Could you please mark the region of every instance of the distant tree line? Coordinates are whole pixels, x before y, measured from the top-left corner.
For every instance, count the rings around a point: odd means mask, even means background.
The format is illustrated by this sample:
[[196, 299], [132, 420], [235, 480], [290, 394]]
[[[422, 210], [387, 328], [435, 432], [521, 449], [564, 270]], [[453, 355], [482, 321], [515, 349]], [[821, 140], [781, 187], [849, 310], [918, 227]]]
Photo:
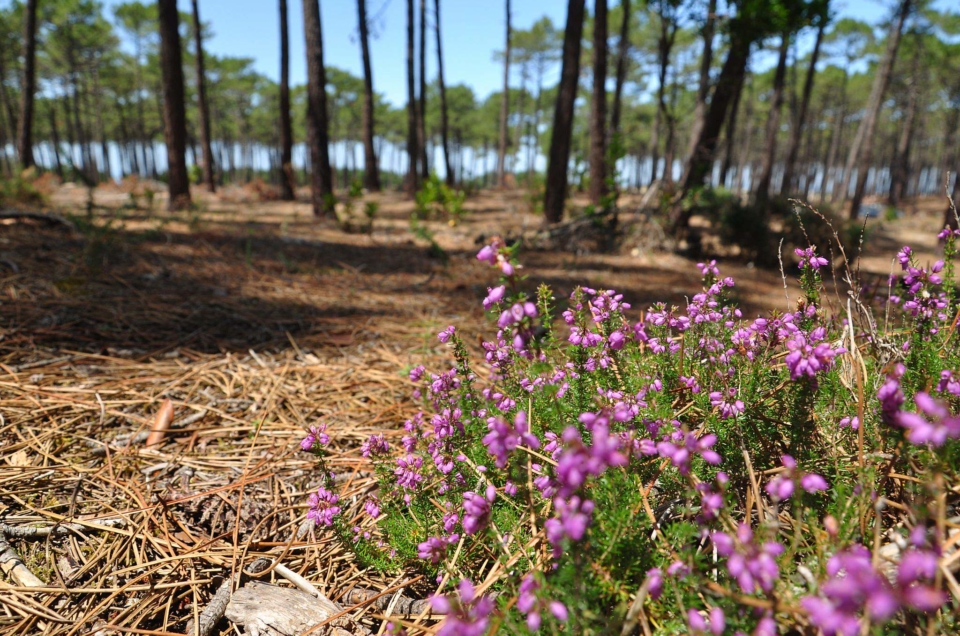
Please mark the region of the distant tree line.
[[[866, 194], [882, 195], [894, 206], [913, 194], [942, 192], [950, 172], [960, 171], [960, 11], [936, 11], [929, 0], [898, 0], [880, 25], [837, 16], [831, 0], [620, 0], [568, 1], [566, 25], [556, 26], [545, 16], [526, 30], [512, 27], [510, 0], [505, 0], [504, 46], [494, 57], [503, 67], [503, 89], [482, 99], [464, 83], [446, 84], [442, 56], [475, 54], [443, 46], [441, 0], [406, 0], [407, 104], [392, 105], [376, 92], [369, 42], [384, 25], [363, 0], [356, 0], [358, 54], [362, 61], [363, 77], [324, 64], [321, 2], [302, 0], [309, 81], [305, 86], [289, 86], [287, 0], [279, 0], [281, 64], [279, 84], [253, 70], [252, 59], [212, 55], [203, 48], [212, 28], [201, 20], [202, 3], [192, 0], [191, 13], [179, 14], [174, 0], [123, 3], [108, 11], [96, 0], [16, 0], [0, 12], [0, 171], [9, 176], [38, 163], [65, 178], [97, 183], [117, 174], [167, 179], [175, 206], [189, 200], [189, 178], [212, 189], [225, 182], [263, 177], [278, 185], [284, 198], [292, 198], [298, 183], [311, 183], [316, 214], [329, 210], [335, 189], [359, 179], [368, 190], [397, 185], [413, 193], [432, 171], [443, 172], [448, 182], [507, 186], [513, 181], [543, 189], [545, 219], [560, 222], [571, 187], [585, 191], [596, 207], [624, 188], [654, 188], [665, 205], [671, 229], [681, 234], [690, 220], [684, 197], [705, 187], [724, 187], [764, 205], [771, 197], [798, 196], [840, 205], [848, 200], [854, 218]], [[303, 142], [302, 171], [294, 169], [294, 147]], [[165, 160], [157, 157], [161, 139], [167, 147]], [[960, 200], [960, 180], [954, 180], [953, 193]]]

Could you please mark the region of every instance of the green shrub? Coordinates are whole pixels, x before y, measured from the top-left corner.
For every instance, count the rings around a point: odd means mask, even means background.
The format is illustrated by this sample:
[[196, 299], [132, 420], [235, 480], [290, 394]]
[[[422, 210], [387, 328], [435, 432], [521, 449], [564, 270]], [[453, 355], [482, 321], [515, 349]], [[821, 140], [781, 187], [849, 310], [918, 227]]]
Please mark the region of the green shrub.
[[[423, 410], [404, 424], [403, 439], [372, 436], [360, 449], [379, 481], [377, 493], [340, 499], [325, 458], [326, 426], [313, 427], [301, 447], [316, 452], [324, 484], [310, 498], [309, 518], [330, 529], [355, 553], [362, 567], [421, 573], [444, 594], [433, 606], [447, 612], [441, 634], [521, 633], [610, 634], [646, 632], [659, 634], [782, 633], [877, 633], [958, 633], [958, 608], [946, 571], [958, 553], [952, 534], [960, 484], [960, 349], [953, 275], [956, 233], [947, 233], [944, 262], [923, 267], [906, 247], [898, 254], [903, 270], [886, 307], [866, 306], [853, 288], [856, 313], [831, 314], [821, 303], [823, 258], [813, 246], [796, 249], [804, 298], [795, 312], [750, 319], [730, 302], [733, 279], [723, 278], [715, 263], [699, 263], [705, 286], [683, 309], [655, 303], [637, 321], [631, 307], [615, 291], [580, 287], [571, 294], [558, 327], [551, 289], [541, 286], [535, 298], [526, 295], [514, 249], [496, 239], [476, 256], [503, 275], [482, 303], [496, 323], [480, 346], [484, 362], [479, 366], [453, 325], [437, 336], [453, 350], [451, 364], [430, 374], [421, 366], [409, 372]], [[887, 322], [872, 317], [877, 308], [890, 312]]]

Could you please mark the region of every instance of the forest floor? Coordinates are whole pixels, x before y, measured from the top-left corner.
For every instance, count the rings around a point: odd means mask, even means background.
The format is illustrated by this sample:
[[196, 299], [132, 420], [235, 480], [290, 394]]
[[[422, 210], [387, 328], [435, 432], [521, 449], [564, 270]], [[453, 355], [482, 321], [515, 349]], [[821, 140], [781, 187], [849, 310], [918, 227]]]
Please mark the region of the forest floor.
[[[354, 588], [391, 592], [403, 586], [411, 597], [425, 597], [433, 588], [410, 573], [379, 574], [358, 570], [331, 531], [303, 525], [308, 493], [320, 483], [311, 458], [297, 445], [307, 427], [326, 422], [331, 439], [329, 464], [338, 477], [344, 518], [353, 520], [375, 482], [362, 468], [359, 445], [374, 432], [398, 442], [402, 422], [416, 410], [404, 374], [417, 363], [436, 371], [450, 368], [450, 353], [435, 337], [448, 324], [456, 325], [476, 351], [476, 336], [494, 334], [479, 305], [495, 278], [473, 255], [495, 233], [514, 234], [540, 225], [523, 192], [483, 192], [467, 200], [468, 216], [455, 227], [439, 221], [430, 225], [449, 260], [432, 259], [407, 226], [412, 204], [396, 194], [378, 195], [379, 211], [369, 234], [347, 234], [330, 220], [314, 220], [306, 202], [259, 201], [255, 189], [231, 187], [213, 196], [196, 190], [193, 212], [167, 213], [160, 195], [149, 210], [120, 186], [95, 191], [93, 216], [84, 215], [85, 189], [65, 184], [49, 193], [50, 210], [70, 217], [75, 227], [9, 220], [0, 223], [0, 520], [1, 564], [6, 574], [13, 553], [37, 579], [0, 578], [0, 634], [181, 633], [206, 607], [222, 582], [260, 556], [300, 574], [333, 601], [342, 601], [350, 624], [383, 629], [380, 619], [394, 609], [374, 598], [358, 605]], [[700, 289], [700, 275], [692, 262], [679, 256], [633, 249], [622, 255], [526, 251], [521, 254], [530, 291], [545, 281], [561, 302], [577, 284], [618, 289], [638, 312], [657, 300], [679, 305]], [[906, 217], [888, 223], [873, 219], [861, 266], [874, 280], [885, 280], [897, 248], [909, 242], [923, 262], [937, 256], [936, 232], [945, 202], [933, 199], [916, 202]], [[790, 282], [786, 295], [781, 274], [733, 261], [721, 264], [723, 273], [736, 278], [738, 300], [746, 315], [793, 306], [796, 287]], [[391, 616], [415, 632], [430, 623], [424, 615]], [[158, 444], [145, 445], [146, 431], [170, 426]], [[41, 527], [40, 539], [20, 537], [14, 528]], [[282, 581], [284, 568], [260, 575], [265, 580]]]

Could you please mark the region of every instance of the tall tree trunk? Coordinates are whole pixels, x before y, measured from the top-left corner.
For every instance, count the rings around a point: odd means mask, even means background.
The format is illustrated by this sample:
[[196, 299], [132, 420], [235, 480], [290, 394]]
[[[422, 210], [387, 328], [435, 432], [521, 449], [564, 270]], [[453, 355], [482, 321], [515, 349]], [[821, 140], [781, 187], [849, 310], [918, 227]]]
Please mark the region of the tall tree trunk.
[[192, 0], [192, 16], [194, 28], [195, 62], [196, 85], [198, 101], [200, 139], [202, 150], [202, 169], [203, 179], [209, 192], [214, 192], [216, 188], [214, 176], [213, 159], [211, 144], [211, 139], [209, 105], [206, 94], [206, 83], [204, 67], [204, 56], [202, 42], [202, 25], [199, 14], [198, 5], [198, 0]]
[[789, 193], [795, 189], [793, 182], [796, 161], [801, 141], [802, 131], [805, 125], [816, 72], [816, 67], [827, 21], [826, 14], [821, 17], [805, 80], [798, 112], [796, 117], [791, 126], [790, 135], [785, 163], [782, 188], [784, 192]]
[[725, 187], [729, 171], [732, 164], [735, 147], [736, 135], [740, 100], [743, 90], [743, 85], [746, 79], [744, 75], [735, 91], [731, 102], [730, 111], [726, 125], [725, 132], [725, 142], [724, 157], [721, 168], [719, 183], [720, 187]]
[[735, 25], [740, 28], [732, 28], [730, 48], [722, 69], [702, 127], [693, 151], [688, 159], [681, 189], [681, 196], [677, 198], [677, 203], [672, 211], [671, 230], [675, 234], [685, 232], [692, 212], [678, 204], [691, 189], [701, 186], [713, 165], [720, 133], [726, 118], [727, 110], [733, 97], [743, 80], [749, 55], [751, 42], [741, 35], [742, 25]]
[[501, 98], [499, 128], [499, 139], [497, 165], [497, 182], [500, 187], [506, 186], [506, 157], [508, 138], [507, 124], [509, 109], [509, 74], [511, 50], [511, 0], [506, 0], [506, 35], [504, 57], [503, 86]]
[[846, 196], [853, 171], [857, 170], [857, 180], [849, 214], [851, 219], [857, 219], [863, 198], [870, 164], [876, 128], [885, 93], [893, 70], [904, 24], [911, 9], [911, 0], [901, 0], [896, 17], [887, 39], [887, 47], [878, 67], [864, 116], [859, 125], [848, 155], [841, 193]]
[[900, 135], [894, 150], [894, 160], [891, 169], [891, 180], [888, 199], [890, 205], [897, 206], [905, 195], [909, 176], [911, 143], [914, 136], [920, 89], [918, 83], [921, 76], [920, 69], [921, 46], [919, 41], [913, 57], [910, 78], [907, 87], [908, 95], [906, 109], [903, 120], [900, 125]]
[[579, 76], [579, 65], [584, 13], [584, 0], [568, 0], [567, 18], [564, 39], [560, 82], [558, 88], [548, 159], [544, 205], [544, 215], [547, 223], [557, 223], [562, 220], [567, 189], [568, 166], [576, 95]]
[[112, 179], [112, 174], [111, 163], [109, 155], [108, 141], [103, 118], [102, 92], [101, 92], [99, 71], [95, 66], [92, 71], [94, 84], [95, 116], [101, 151], [103, 159], [104, 172], [107, 180]]
[[407, 147], [409, 161], [407, 181], [408, 194], [412, 197], [419, 188], [419, 173], [417, 167], [419, 155], [417, 125], [418, 120], [417, 113], [417, 107], [414, 58], [415, 50], [414, 28], [415, 24], [414, 0], [407, 0], [407, 81], [408, 95], [407, 112], [408, 116]]
[[593, 42], [594, 61], [593, 66], [593, 84], [590, 119], [590, 139], [589, 154], [590, 182], [589, 195], [591, 203], [595, 206], [600, 206], [607, 190], [606, 121], [606, 80], [607, 58], [607, 0], [595, 0], [595, 8]]
[[424, 180], [428, 179], [430, 170], [427, 143], [426, 119], [427, 113], [426, 95], [427, 91], [426, 72], [426, 33], [427, 29], [426, 14], [426, 0], [420, 0], [420, 8], [419, 57], [419, 89], [418, 112], [418, 139], [420, 154], [421, 176]]
[[279, 0], [280, 26], [280, 53], [279, 116], [281, 155], [280, 159], [281, 169], [280, 187], [282, 200], [289, 201], [295, 200], [295, 192], [296, 182], [292, 162], [292, 151], [293, 141], [290, 108], [289, 69], [289, 44], [287, 0]]
[[629, 29], [631, 13], [631, 5], [630, 0], [620, 0], [622, 19], [619, 35], [614, 98], [611, 110], [609, 139], [613, 143], [618, 143], [620, 128], [622, 94], [626, 76], [630, 45], [629, 40]]
[[448, 134], [448, 117], [446, 97], [446, 90], [443, 71], [443, 63], [440, 18], [440, 0], [435, 0], [435, 27], [438, 65], [438, 82], [440, 98], [440, 110], [441, 138], [445, 171], [445, 181], [448, 186], [453, 186], [455, 182], [455, 176], [450, 157]]
[[307, 124], [312, 164], [311, 174], [313, 211], [316, 216], [322, 216], [333, 211], [334, 199], [334, 189], [329, 154], [329, 141], [326, 87], [320, 7], [318, 0], [303, 0], [308, 79], [308, 101]]
[[375, 127], [373, 79], [369, 45], [368, 27], [366, 11], [366, 0], [357, 0], [359, 28], [364, 76], [364, 98], [362, 108], [362, 129], [364, 152], [364, 184], [367, 190], [373, 192], [380, 191], [379, 167], [374, 145], [374, 131]]
[[23, 75], [21, 87], [20, 114], [18, 121], [18, 130], [17, 145], [21, 168], [25, 169], [34, 166], [34, 161], [32, 143], [32, 130], [35, 90], [36, 16], [37, 12], [37, 0], [25, 0], [24, 13], [22, 55], [24, 59], [23, 64]]
[[715, 32], [717, 5], [717, 0], [709, 0], [706, 19], [702, 33], [703, 41], [703, 48], [699, 73], [699, 80], [694, 111], [690, 139], [690, 145], [687, 152], [688, 157], [693, 153], [695, 144], [703, 125], [707, 110], [707, 99], [709, 92], [713, 50], [712, 46]]
[[158, 0], [158, 12], [161, 43], [161, 60], [164, 131], [167, 150], [169, 199], [168, 206], [170, 210], [186, 209], [190, 202], [189, 181], [186, 166], [185, 152], [186, 146], [186, 122], [184, 96], [184, 85], [179, 28], [179, 17], [175, 0]]
[[766, 142], [761, 169], [756, 191], [756, 201], [761, 213], [762, 218], [766, 218], [766, 204], [769, 198], [769, 193], [776, 154], [777, 138], [780, 127], [780, 114], [784, 100], [784, 86], [790, 38], [785, 32], [782, 36], [778, 61], [773, 81], [773, 90], [765, 130]]
[[[665, 17], [664, 4], [660, 1], [660, 32], [657, 45], [658, 51], [659, 65], [657, 99], [657, 108], [652, 142], [653, 150], [653, 179], [657, 180], [657, 168], [659, 145], [660, 127], [668, 117], [666, 101], [667, 76], [672, 49], [677, 31], [675, 22]], [[672, 175], [671, 166], [665, 161], [662, 179], [669, 179]]]
[[59, 134], [56, 121], [55, 99], [51, 99], [48, 110], [49, 124], [50, 124], [56, 171], [59, 177], [63, 180], [64, 174], [60, 154], [60, 143]]

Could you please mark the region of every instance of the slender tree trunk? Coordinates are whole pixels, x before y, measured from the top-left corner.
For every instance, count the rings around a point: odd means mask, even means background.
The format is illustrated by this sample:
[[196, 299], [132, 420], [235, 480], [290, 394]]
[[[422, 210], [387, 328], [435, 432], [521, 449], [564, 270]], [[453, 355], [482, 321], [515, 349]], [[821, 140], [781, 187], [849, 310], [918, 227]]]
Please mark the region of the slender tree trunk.
[[170, 210], [184, 209], [190, 202], [189, 183], [185, 160], [186, 138], [186, 122], [184, 96], [184, 86], [179, 29], [179, 17], [175, 0], [158, 0], [159, 27], [161, 39], [161, 60], [164, 128], [167, 151], [169, 201], [168, 206]]
[[198, 5], [198, 0], [192, 0], [192, 16], [194, 28], [195, 62], [196, 84], [198, 103], [200, 140], [202, 148], [202, 169], [203, 179], [209, 192], [214, 192], [216, 188], [214, 176], [213, 159], [211, 144], [211, 139], [209, 105], [206, 94], [206, 83], [204, 67], [204, 55], [202, 43], [202, 24], [200, 20]]
[[415, 42], [414, 31], [415, 23], [414, 0], [407, 0], [407, 77], [408, 99], [407, 109], [408, 113], [407, 149], [409, 160], [407, 183], [408, 193], [412, 197], [419, 188], [419, 174], [417, 166], [419, 156], [418, 145], [418, 124], [414, 58], [415, 54]]
[[922, 50], [919, 41], [912, 62], [912, 69], [907, 87], [907, 103], [903, 121], [900, 126], [900, 135], [894, 150], [894, 160], [891, 169], [891, 180], [888, 199], [890, 205], [897, 206], [905, 195], [909, 178], [911, 142], [914, 136], [920, 89], [918, 83], [921, 76], [920, 71], [920, 59]]
[[725, 130], [725, 142], [724, 159], [721, 167], [720, 178], [719, 182], [721, 187], [725, 187], [730, 168], [732, 164], [735, 147], [737, 125], [738, 119], [740, 99], [743, 91], [743, 85], [746, 79], [744, 75], [735, 91], [731, 102], [730, 111]]
[[[654, 173], [653, 178], [657, 181], [657, 164], [658, 160], [660, 128], [664, 120], [668, 118], [665, 93], [666, 93], [667, 76], [672, 48], [675, 41], [676, 27], [674, 21], [666, 18], [663, 3], [660, 2], [660, 33], [658, 41], [659, 68], [657, 98], [657, 107], [652, 141], [654, 162], [653, 167]], [[665, 162], [662, 179], [669, 179], [672, 174], [671, 167]]]
[[279, 93], [280, 143], [281, 147], [280, 166], [281, 176], [280, 183], [281, 199], [285, 201], [295, 201], [295, 190], [296, 182], [292, 164], [292, 149], [293, 143], [290, 107], [289, 72], [289, 45], [287, 0], [279, 0], [280, 36], [280, 74]]
[[446, 90], [444, 78], [440, 18], [440, 0], [435, 0], [435, 27], [438, 65], [438, 81], [440, 100], [441, 141], [444, 158], [445, 180], [448, 186], [452, 186], [455, 182], [455, 176], [450, 157], [448, 134], [448, 116], [446, 96]]
[[507, 0], [507, 34], [506, 47], [503, 53], [503, 92], [500, 96], [500, 143], [497, 147], [497, 183], [501, 188], [507, 185], [507, 117], [510, 111], [510, 0]]
[[607, 58], [607, 0], [595, 0], [595, 8], [593, 42], [594, 61], [593, 66], [593, 84], [590, 119], [590, 144], [589, 148], [590, 180], [589, 197], [593, 206], [600, 206], [607, 190], [606, 121], [606, 80]]
[[[5, 129], [10, 131], [11, 134], [16, 134], [18, 127], [18, 119], [16, 111], [11, 99], [7, 91], [5, 83], [0, 80], [0, 102], [7, 115], [8, 122], [9, 127]], [[5, 51], [0, 50], [0, 78], [6, 77], [5, 58]], [[13, 140], [15, 144], [18, 140]]]
[[622, 94], [626, 76], [630, 45], [629, 40], [629, 29], [631, 13], [631, 5], [630, 0], [621, 0], [621, 5], [622, 20], [619, 35], [616, 71], [615, 90], [610, 119], [610, 131], [609, 138], [612, 143], [618, 143], [620, 128]]
[[307, 124], [312, 162], [312, 199], [314, 216], [323, 216], [333, 211], [334, 199], [334, 192], [329, 153], [329, 122], [327, 114], [326, 81], [323, 53], [322, 29], [320, 9], [318, 0], [303, 0], [308, 79], [308, 101]]
[[720, 133], [726, 118], [727, 110], [739, 85], [743, 80], [749, 55], [751, 42], [740, 35], [740, 31], [743, 27], [731, 28], [732, 33], [730, 49], [721, 71], [714, 93], [709, 105], [706, 118], [688, 162], [681, 189], [681, 194], [672, 212], [671, 230], [674, 234], [685, 232], [692, 212], [690, 209], [685, 210], [679, 204], [687, 192], [702, 185], [714, 162]]
[[788, 193], [794, 191], [793, 176], [801, 139], [801, 134], [806, 122], [808, 110], [816, 73], [816, 67], [827, 21], [825, 14], [821, 17], [805, 80], [799, 110], [791, 128], [784, 168], [783, 184], [782, 189]]
[[876, 129], [883, 100], [894, 66], [904, 24], [911, 9], [911, 0], [901, 0], [896, 17], [887, 39], [887, 48], [877, 70], [864, 117], [861, 121], [848, 154], [842, 188], [842, 196], [846, 196], [853, 171], [857, 170], [857, 180], [849, 214], [851, 219], [857, 219], [863, 198], [870, 164]]
[[50, 100], [48, 111], [49, 122], [51, 130], [52, 142], [54, 154], [56, 170], [59, 177], [63, 180], [64, 174], [60, 154], [60, 142], [56, 119], [55, 100]]
[[709, 0], [707, 10], [707, 16], [702, 33], [703, 41], [703, 48], [699, 73], [699, 80], [694, 111], [690, 139], [690, 146], [687, 152], [687, 156], [692, 155], [696, 141], [703, 126], [707, 110], [707, 101], [710, 85], [710, 73], [712, 62], [713, 48], [712, 48], [715, 32], [717, 5], [717, 0]]
[[362, 129], [364, 152], [364, 184], [367, 190], [373, 192], [381, 191], [378, 162], [374, 146], [375, 110], [371, 58], [370, 59], [368, 28], [366, 9], [366, 0], [357, 0], [359, 28], [364, 76], [364, 97], [362, 109]]
[[108, 181], [113, 178], [113, 171], [110, 167], [110, 149], [107, 143], [107, 131], [103, 124], [103, 103], [102, 94], [100, 90], [100, 72], [95, 66], [92, 72], [93, 76], [93, 93], [94, 105], [96, 109], [97, 134], [100, 138], [100, 151], [103, 155], [103, 170]]
[[784, 86], [790, 38], [788, 34], [783, 33], [778, 61], [773, 81], [773, 92], [765, 129], [766, 145], [756, 190], [756, 200], [762, 217], [766, 219], [766, 204], [769, 198], [769, 193], [776, 154], [777, 138], [780, 127], [780, 114], [784, 100]]
[[20, 113], [18, 120], [18, 128], [17, 145], [21, 168], [25, 169], [34, 166], [34, 161], [32, 143], [32, 129], [34, 105], [36, 75], [35, 70], [37, 0], [25, 0], [24, 13], [22, 55], [24, 59], [23, 64], [23, 72], [21, 88]]
[[579, 65], [584, 13], [584, 0], [568, 0], [567, 18], [564, 39], [560, 80], [558, 88], [548, 160], [544, 206], [545, 219], [547, 223], [557, 223], [562, 220], [567, 190], [568, 166], [576, 95], [579, 76]]
[[426, 33], [427, 29], [426, 12], [426, 0], [420, 0], [420, 16], [419, 21], [420, 25], [419, 40], [419, 89], [418, 112], [418, 141], [420, 153], [421, 177], [425, 180], [429, 178], [430, 170], [427, 143], [426, 119], [427, 113], [426, 95], [427, 91], [426, 72]]

